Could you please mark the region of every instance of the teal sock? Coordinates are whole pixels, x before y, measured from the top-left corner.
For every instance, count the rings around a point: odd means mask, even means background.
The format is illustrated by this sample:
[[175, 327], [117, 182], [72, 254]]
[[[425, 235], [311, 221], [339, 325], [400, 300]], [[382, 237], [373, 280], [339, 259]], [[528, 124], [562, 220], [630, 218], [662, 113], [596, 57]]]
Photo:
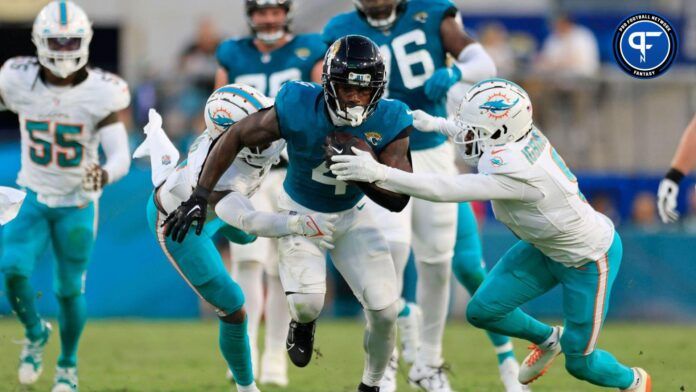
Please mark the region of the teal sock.
[[42, 322], [35, 305], [36, 294], [27, 277], [16, 275], [6, 275], [5, 280], [7, 295], [12, 309], [18, 317], [25, 329], [25, 335], [30, 341], [35, 341], [42, 337], [44, 332]]
[[[505, 345], [510, 348], [505, 348], [501, 350], [500, 348], [504, 347], [506, 346], [496, 346], [496, 351], [498, 362], [499, 365], [503, 363], [507, 358], [514, 358], [514, 352], [512, 346], [513, 345]], [[494, 334], [489, 332], [489, 337], [492, 335], [501, 336], [503, 335], [500, 335]]]
[[59, 307], [60, 309], [58, 318], [60, 330], [61, 346], [61, 353], [58, 359], [58, 366], [65, 367], [73, 367], [77, 366], [77, 354], [79, 341], [87, 319], [86, 302], [84, 295], [79, 295], [65, 298], [58, 297]]
[[409, 303], [404, 303], [404, 305], [400, 312], [399, 311], [398, 317], [407, 317], [409, 314], [410, 316], [410, 310], [411, 310], [408, 304]]
[[219, 343], [221, 351], [233, 374], [235, 381], [238, 385], [245, 386], [249, 385], [254, 382], [253, 370], [251, 360], [251, 353], [247, 329], [247, 317], [244, 321], [238, 324], [227, 323], [220, 320], [220, 328]]
[[565, 355], [566, 361], [566, 369], [575, 377], [579, 379], [584, 380], [596, 385], [622, 389], [626, 389], [630, 387], [634, 380], [634, 374], [632, 369], [622, 364], [612, 355], [606, 351], [595, 349], [591, 354], [586, 356], [578, 355]]

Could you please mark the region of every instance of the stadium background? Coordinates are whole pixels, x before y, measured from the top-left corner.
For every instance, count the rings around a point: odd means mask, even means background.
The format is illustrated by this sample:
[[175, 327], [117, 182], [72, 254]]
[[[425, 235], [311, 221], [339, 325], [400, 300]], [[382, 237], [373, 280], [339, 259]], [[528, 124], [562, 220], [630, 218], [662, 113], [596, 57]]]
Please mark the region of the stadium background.
[[[636, 1], [467, 0], [458, 2], [467, 32], [478, 39], [500, 46], [500, 41], [485, 35], [492, 30], [501, 35], [514, 64], [498, 64], [505, 76], [525, 86], [532, 93], [538, 123], [579, 178], [582, 191], [595, 206], [613, 219], [624, 238], [624, 261], [612, 295], [608, 321], [635, 320], [696, 325], [696, 206], [693, 177], [689, 178], [680, 196], [681, 224], [669, 226], [659, 224], [653, 196], [684, 128], [696, 109], [696, 2], [690, 0]], [[215, 65], [207, 47], [226, 37], [248, 33], [241, 0], [83, 0], [78, 2], [94, 22], [95, 34], [91, 47], [91, 64], [119, 73], [129, 82], [133, 94], [132, 119], [129, 126], [132, 149], [140, 142], [148, 107], [155, 106], [166, 118], [165, 129], [175, 137], [182, 151], [201, 127], [200, 110], [211, 88]], [[87, 280], [87, 299], [91, 318], [150, 318], [193, 319], [210, 314], [166, 261], [146, 227], [145, 204], [151, 189], [149, 163], [135, 161], [128, 176], [105, 191], [100, 203], [99, 234]], [[614, 62], [610, 41], [621, 18], [639, 11], [656, 11], [674, 23], [681, 42], [676, 62], [667, 74], [653, 80], [636, 80], [621, 72]], [[539, 71], [536, 66], [539, 50], [553, 29], [553, 19], [567, 13], [578, 24], [589, 28], [597, 40], [601, 66], [594, 74], [581, 76]], [[34, 54], [29, 32], [33, 18], [46, 1], [0, 0], [0, 62], [16, 55]], [[296, 0], [293, 28], [298, 32], [319, 31], [333, 14], [353, 8], [349, 0]], [[16, 116], [0, 112], [0, 185], [12, 185], [20, 164]], [[515, 239], [505, 228], [494, 222], [487, 204], [478, 204], [477, 209], [481, 224], [485, 260], [492, 265]], [[359, 316], [359, 309], [344, 284], [333, 277], [324, 316]], [[38, 267], [33, 281], [41, 292], [40, 311], [55, 316], [57, 303], [51, 293], [51, 256], [49, 251]], [[533, 314], [552, 319], [560, 317], [561, 299], [556, 289], [526, 307]], [[452, 318], [461, 317], [468, 296], [457, 284], [453, 284]], [[11, 314], [7, 302], [0, 300], [0, 317]]]

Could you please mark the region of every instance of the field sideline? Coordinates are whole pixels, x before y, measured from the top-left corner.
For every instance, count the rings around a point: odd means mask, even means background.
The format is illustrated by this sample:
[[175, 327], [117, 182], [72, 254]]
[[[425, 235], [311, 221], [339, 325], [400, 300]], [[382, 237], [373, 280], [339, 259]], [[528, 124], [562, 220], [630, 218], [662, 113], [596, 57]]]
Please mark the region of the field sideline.
[[[80, 350], [80, 390], [105, 392], [156, 391], [229, 391], [233, 389], [224, 381], [225, 368], [217, 347], [217, 324], [212, 321], [123, 321], [101, 320], [88, 323]], [[600, 339], [600, 346], [613, 352], [621, 360], [632, 365], [639, 365], [651, 371], [656, 392], [696, 391], [696, 340], [696, 326], [644, 324], [607, 324]], [[362, 366], [362, 325], [355, 321], [319, 321], [317, 331], [317, 355], [306, 369], [298, 369], [291, 366], [290, 387], [286, 389], [262, 388], [263, 391], [353, 392], [359, 382]], [[445, 354], [451, 365], [451, 379], [454, 390], [461, 392], [501, 391], [494, 355], [483, 333], [461, 322], [450, 322], [446, 331]], [[0, 321], [0, 391], [45, 391], [50, 389], [60, 339], [55, 329], [47, 351], [45, 373], [33, 388], [20, 387], [16, 380], [16, 367], [20, 346], [12, 342], [23, 337], [18, 322], [5, 316]], [[563, 359], [559, 359], [550, 372], [532, 386], [534, 391], [591, 391], [600, 389], [574, 380], [563, 370]], [[526, 353], [526, 344], [516, 342], [518, 360]], [[405, 384], [405, 372], [400, 379], [399, 391], [413, 391]]]

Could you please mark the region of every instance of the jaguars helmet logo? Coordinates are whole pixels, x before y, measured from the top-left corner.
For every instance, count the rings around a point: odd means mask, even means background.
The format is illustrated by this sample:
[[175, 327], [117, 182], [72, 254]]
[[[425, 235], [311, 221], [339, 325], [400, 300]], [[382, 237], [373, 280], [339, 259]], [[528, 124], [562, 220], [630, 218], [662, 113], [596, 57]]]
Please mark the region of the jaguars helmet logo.
[[415, 14], [413, 18], [416, 21], [420, 23], [426, 23], [428, 17], [428, 13], [426, 12], [420, 12], [416, 14]]
[[374, 132], [366, 132], [364, 135], [367, 141], [374, 146], [376, 146], [380, 143], [382, 139], [382, 135], [380, 133]]

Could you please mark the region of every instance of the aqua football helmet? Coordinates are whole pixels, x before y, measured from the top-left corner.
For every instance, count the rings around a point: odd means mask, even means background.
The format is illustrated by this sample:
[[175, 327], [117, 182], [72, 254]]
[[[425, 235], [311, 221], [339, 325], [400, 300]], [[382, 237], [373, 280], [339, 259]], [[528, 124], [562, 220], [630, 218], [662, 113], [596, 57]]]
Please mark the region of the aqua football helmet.
[[89, 45], [93, 35], [91, 23], [83, 10], [71, 1], [60, 0], [49, 2], [39, 13], [34, 22], [32, 32], [32, 40], [37, 49], [37, 55], [41, 65], [60, 78], [65, 78], [83, 67], [87, 64], [89, 53]]

